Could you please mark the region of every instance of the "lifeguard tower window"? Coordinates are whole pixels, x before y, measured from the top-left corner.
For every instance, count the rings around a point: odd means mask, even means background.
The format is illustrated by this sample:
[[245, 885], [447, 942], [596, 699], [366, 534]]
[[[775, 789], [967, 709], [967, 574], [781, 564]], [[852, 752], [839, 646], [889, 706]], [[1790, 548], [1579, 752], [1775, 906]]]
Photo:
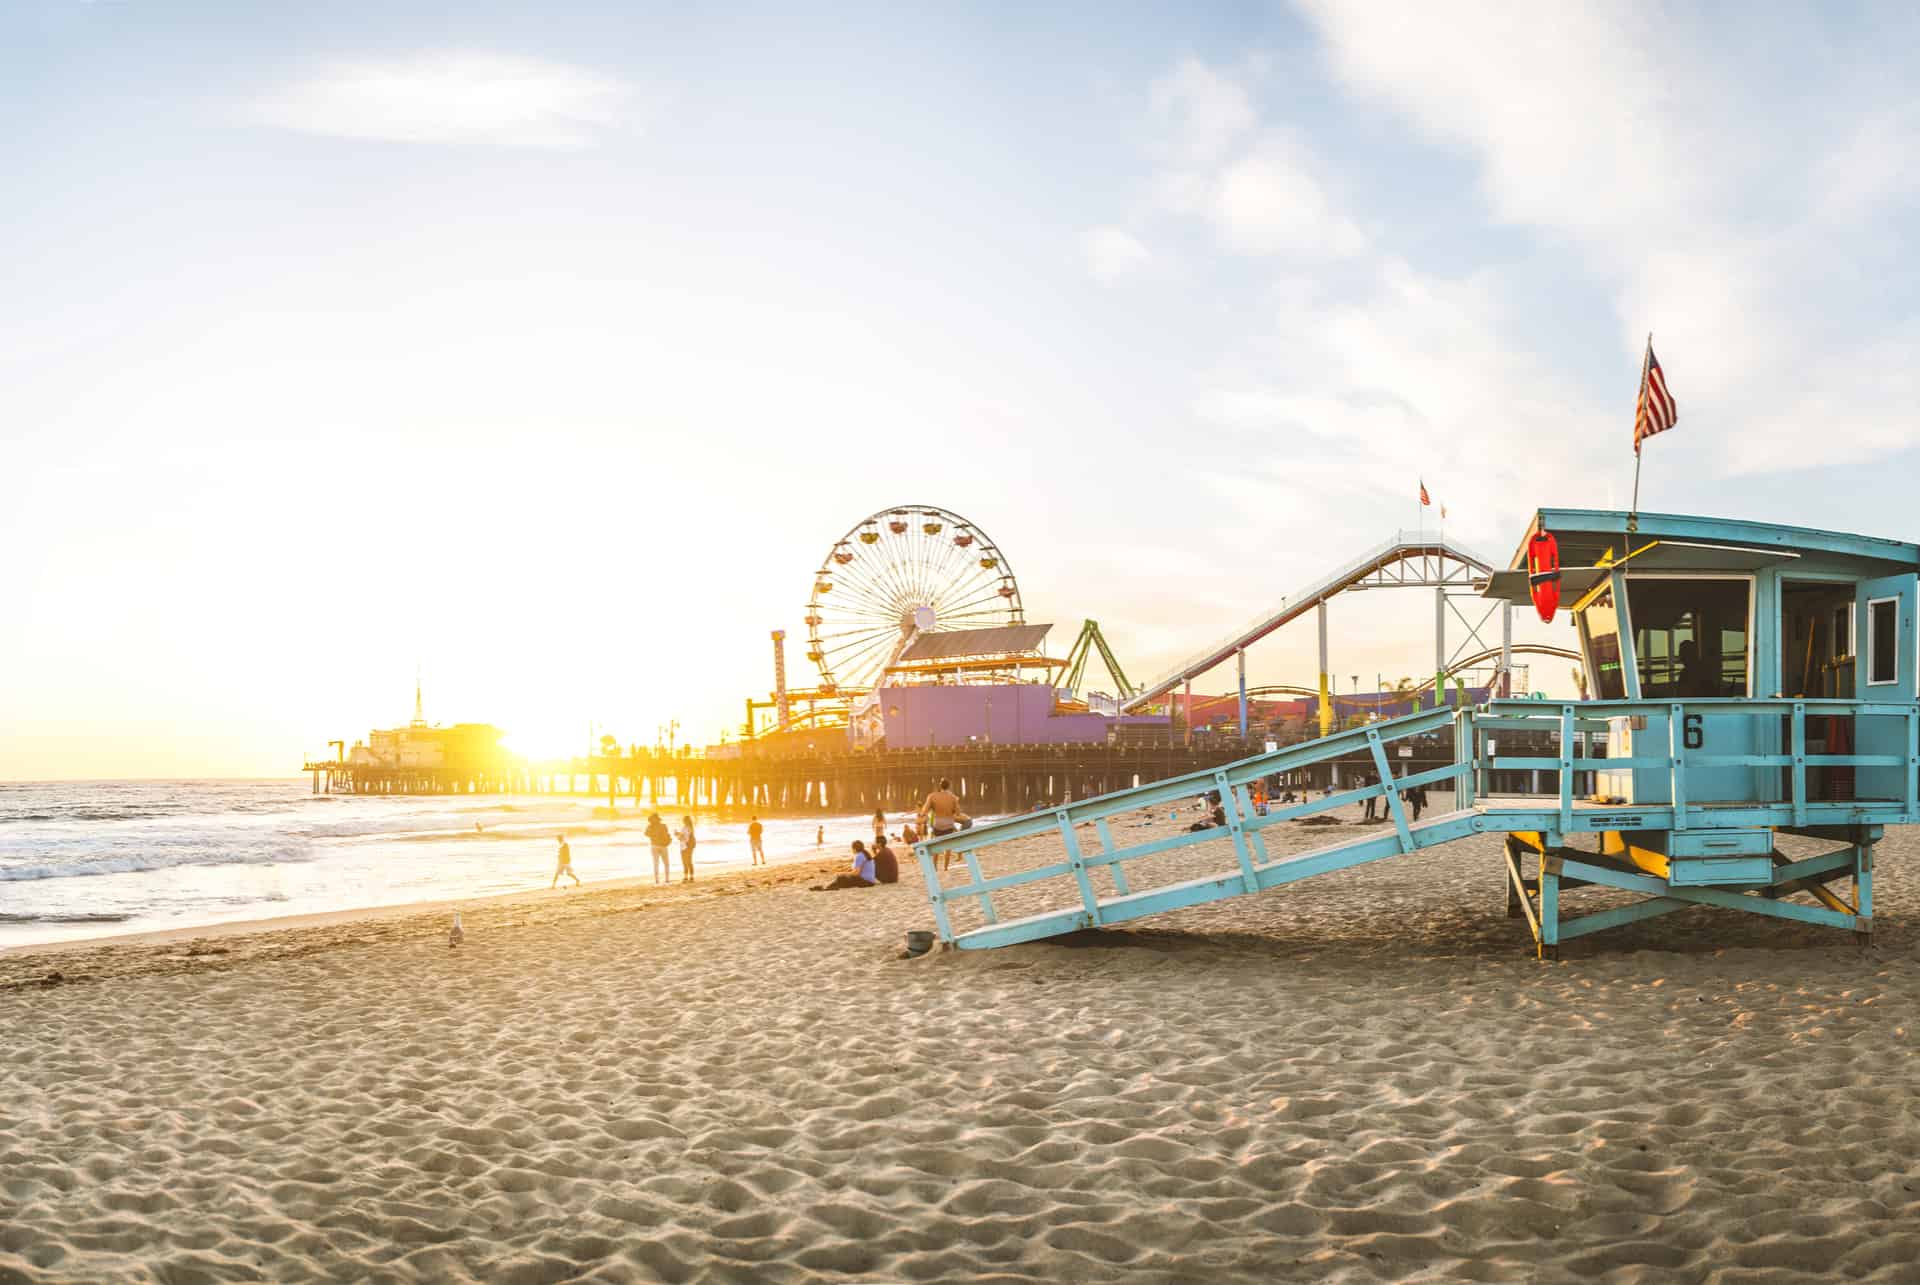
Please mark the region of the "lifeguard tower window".
[[1790, 697], [1854, 700], [1854, 587], [1852, 583], [1788, 580], [1783, 582], [1783, 625], [1782, 694]]
[[1704, 579], [1629, 577], [1627, 587], [1642, 699], [1684, 699], [1706, 697], [1739, 697], [1748, 695], [1750, 582], [1745, 579]]
[[1883, 685], [1896, 683], [1899, 679], [1898, 664], [1898, 646], [1897, 599], [1872, 599], [1867, 603], [1868, 619], [1868, 685]]
[[1603, 590], [1579, 611], [1577, 619], [1582, 649], [1597, 699], [1608, 700], [1626, 699], [1619, 635], [1618, 614], [1614, 605], [1612, 589]]

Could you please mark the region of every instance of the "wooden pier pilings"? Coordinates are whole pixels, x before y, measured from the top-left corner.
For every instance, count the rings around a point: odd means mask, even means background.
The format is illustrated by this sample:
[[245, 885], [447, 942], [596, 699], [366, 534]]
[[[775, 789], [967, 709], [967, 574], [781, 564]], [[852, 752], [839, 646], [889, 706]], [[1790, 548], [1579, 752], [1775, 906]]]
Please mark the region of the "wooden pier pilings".
[[[645, 752], [498, 767], [484, 774], [431, 768], [389, 768], [322, 761], [305, 765], [331, 791], [355, 794], [553, 794], [598, 797], [609, 803], [748, 811], [770, 815], [913, 810], [940, 780], [948, 779], [970, 813], [992, 815], [1019, 812], [1214, 768], [1260, 751], [1261, 744], [1210, 737], [1191, 746], [1094, 744], [946, 747], [773, 756], [744, 751], [710, 756]], [[1357, 756], [1338, 765], [1343, 784], [1371, 765]], [[1420, 754], [1441, 763], [1451, 751], [1437, 739]], [[1324, 789], [1329, 765], [1318, 765], [1311, 784]]]

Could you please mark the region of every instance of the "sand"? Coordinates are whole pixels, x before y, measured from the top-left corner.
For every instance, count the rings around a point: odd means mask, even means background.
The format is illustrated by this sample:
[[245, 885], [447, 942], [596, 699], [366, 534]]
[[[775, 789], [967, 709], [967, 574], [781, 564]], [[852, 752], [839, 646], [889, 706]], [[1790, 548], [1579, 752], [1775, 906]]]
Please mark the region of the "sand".
[[1912, 1036], [1920, 990], [1920, 842], [1900, 831], [1881, 847], [1876, 944], [1864, 951], [1849, 936], [1702, 909], [1570, 944], [1559, 963], [1537, 964], [1522, 926], [1504, 917], [1497, 840], [1470, 842], [1068, 943], [899, 959], [903, 933], [930, 923], [915, 871], [895, 887], [811, 895], [807, 868], [777, 866], [683, 888], [591, 887], [469, 905], [463, 946], [448, 950], [444, 909], [0, 956], [0, 1282], [249, 1280], [1646, 1280], [1914, 1279], [1920, 1252], [1920, 1130]]

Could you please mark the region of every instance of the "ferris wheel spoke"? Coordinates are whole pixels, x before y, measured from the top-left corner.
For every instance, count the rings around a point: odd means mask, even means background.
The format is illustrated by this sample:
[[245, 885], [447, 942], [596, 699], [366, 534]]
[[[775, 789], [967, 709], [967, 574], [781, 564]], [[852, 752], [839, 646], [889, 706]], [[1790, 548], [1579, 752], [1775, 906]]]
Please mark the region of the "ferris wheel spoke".
[[852, 615], [867, 615], [877, 619], [897, 619], [898, 611], [892, 602], [872, 591], [852, 586], [843, 601], [842, 611]]
[[917, 537], [911, 532], [899, 538], [905, 543], [892, 545], [888, 566], [892, 579], [907, 607], [920, 605], [920, 599], [924, 596], [921, 591]]
[[883, 551], [887, 548], [884, 538], [882, 543], [874, 547], [876, 551], [870, 555], [870, 560], [861, 567], [866, 581], [881, 598], [896, 605], [905, 594], [905, 587], [892, 560], [891, 554]]
[[895, 632], [898, 627], [896, 622], [884, 619], [861, 620], [849, 618], [845, 619], [829, 620], [823, 618], [823, 628], [813, 636], [817, 639], [822, 640], [876, 632]]
[[844, 633], [831, 640], [822, 637], [818, 648], [830, 657], [848, 652], [869, 644], [884, 642], [898, 631], [890, 629], [869, 629], [864, 631]]
[[951, 616], [975, 607], [992, 604], [997, 600], [1004, 601], [999, 594], [997, 587], [978, 594], [970, 599], [947, 606], [943, 614]]
[[877, 604], [883, 609], [892, 610], [892, 605], [897, 593], [897, 589], [874, 573], [873, 569], [863, 568], [858, 572], [850, 576], [847, 583], [852, 595], [861, 597]]
[[885, 640], [876, 640], [857, 651], [832, 662], [840, 673], [846, 675], [846, 680], [857, 685], [868, 686], [881, 665], [883, 657], [888, 654], [884, 647]]

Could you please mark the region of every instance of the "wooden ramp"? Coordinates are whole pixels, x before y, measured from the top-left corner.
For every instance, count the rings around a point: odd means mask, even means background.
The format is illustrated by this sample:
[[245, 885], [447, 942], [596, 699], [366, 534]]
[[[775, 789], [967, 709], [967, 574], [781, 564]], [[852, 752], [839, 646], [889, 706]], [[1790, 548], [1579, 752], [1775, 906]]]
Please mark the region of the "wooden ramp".
[[[1222, 766], [975, 828], [915, 845], [941, 940], [959, 948], [996, 947], [1139, 919], [1150, 915], [1252, 893], [1444, 843], [1484, 828], [1485, 818], [1470, 808], [1409, 822], [1398, 792], [1416, 786], [1456, 787], [1472, 768], [1461, 762], [1395, 779], [1385, 749], [1391, 742], [1453, 729], [1464, 716], [1441, 708]], [[1358, 751], [1370, 749], [1378, 779], [1388, 781], [1260, 813], [1252, 803], [1250, 786], [1265, 778]], [[1277, 859], [1269, 855], [1262, 830], [1364, 801], [1383, 797], [1392, 826], [1384, 832]], [[1186, 801], [1209, 791], [1218, 793], [1227, 825], [1126, 844], [1115, 841], [1113, 818]], [[1134, 888], [1125, 866], [1153, 856], [1210, 844], [1230, 844], [1231, 859], [1225, 871]], [[1062, 859], [989, 876], [981, 864], [981, 851], [1010, 841], [1057, 834], [1062, 846]], [[1003, 921], [994, 896], [1041, 883], [1050, 908]], [[952, 852], [965, 862], [966, 882], [942, 888], [934, 858]], [[955, 911], [978, 908], [978, 927], [962, 928]]]
[[[1477, 710], [1437, 709], [1328, 736], [1283, 750], [923, 841], [915, 847], [940, 939], [951, 948], [976, 949], [1032, 941], [1250, 894], [1488, 832], [1508, 835], [1509, 915], [1526, 919], [1542, 956], [1552, 954], [1562, 939], [1704, 905], [1864, 933], [1871, 931], [1873, 847], [1887, 824], [1920, 821], [1920, 749], [1898, 762], [1907, 770], [1903, 799], [1817, 799], [1809, 796], [1806, 773], [1825, 766], [1880, 765], [1887, 756], [1755, 752], [1754, 764], [1781, 771], [1774, 796], [1709, 801], [1690, 791], [1689, 767], [1713, 769], [1748, 761], [1730, 754], [1689, 756], [1678, 743], [1660, 757], [1590, 758], [1587, 732], [1606, 727], [1594, 717], [1662, 709], [1681, 727], [1692, 704], [1599, 701], [1581, 705], [1502, 700]], [[1840, 714], [1901, 719], [1910, 747], [1920, 745], [1920, 705], [1884, 706], [1858, 702], [1717, 700], [1715, 713], [1751, 712], [1797, 749], [1804, 744], [1804, 720]], [[1376, 783], [1262, 811], [1254, 806], [1250, 788], [1262, 780], [1359, 753], [1371, 760]], [[1305, 852], [1270, 854], [1264, 830], [1363, 802], [1381, 800], [1389, 826]], [[1666, 772], [1664, 800], [1637, 804], [1574, 799], [1572, 781], [1595, 770], [1652, 767]], [[1115, 824], [1141, 828], [1141, 817], [1208, 793], [1218, 795], [1225, 825], [1126, 842], [1115, 837]], [[1389, 748], [1401, 740], [1451, 733], [1453, 763], [1395, 778]], [[1536, 769], [1558, 778], [1555, 795], [1478, 798], [1475, 791], [1487, 772]], [[1590, 886], [1640, 894], [1644, 900], [1562, 920], [1561, 892]], [[1412, 822], [1402, 805], [1401, 792], [1422, 786], [1452, 789], [1458, 809]], [[1553, 756], [1494, 755], [1492, 735], [1550, 732]], [[1057, 856], [1034, 859], [1034, 844], [1005, 850], [1019, 859], [989, 872], [981, 857], [989, 848], [1044, 836], [1058, 840]], [[1794, 860], [1776, 850], [1776, 832], [1840, 843], [1833, 851]], [[940, 858], [963, 863], [958, 883], [942, 886]], [[1850, 897], [1829, 885], [1850, 878]]]

